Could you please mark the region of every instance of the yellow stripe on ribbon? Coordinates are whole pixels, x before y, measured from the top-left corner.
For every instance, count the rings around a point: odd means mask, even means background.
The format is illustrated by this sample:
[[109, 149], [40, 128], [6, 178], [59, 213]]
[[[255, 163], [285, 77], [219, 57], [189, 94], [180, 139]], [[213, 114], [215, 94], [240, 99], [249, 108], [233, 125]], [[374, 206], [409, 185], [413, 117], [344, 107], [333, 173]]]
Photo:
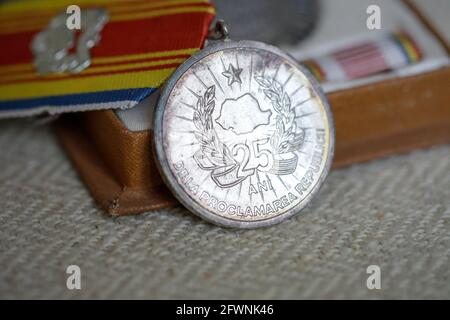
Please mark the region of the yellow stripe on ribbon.
[[215, 13], [214, 7], [204, 7], [190, 6], [192, 7], [174, 8], [161, 10], [157, 10], [149, 12], [143, 12], [124, 14], [120, 14], [112, 16], [111, 19], [112, 22], [119, 21], [137, 20], [140, 19], [158, 17], [162, 16], [182, 13], [205, 12], [213, 14]]
[[[11, 1], [1, 5], [0, 8], [0, 14], [13, 14], [15, 13], [19, 15], [25, 12], [34, 12], [42, 10], [59, 10], [64, 7], [74, 4], [74, 0], [42, 0], [38, 1], [34, 0], [24, 0], [20, 1]], [[104, 5], [122, 3], [128, 5], [133, 2], [136, 3], [136, 0], [77, 0], [76, 4], [80, 6], [87, 5]], [[168, 0], [166, 1], [158, 1], [161, 2], [171, 2], [175, 0]]]
[[8, 65], [0, 66], [0, 80], [3, 80], [7, 78], [7, 77], [10, 73], [21, 72], [25, 72], [34, 73], [34, 66], [31, 64], [15, 64], [13, 65]]
[[[114, 13], [110, 12], [111, 16], [110, 22], [115, 22], [135, 20], [149, 18], [153, 18], [176, 14], [203, 12], [214, 14], [216, 10], [212, 7], [187, 6], [183, 7], [153, 10], [147, 12], [123, 13]], [[45, 27], [48, 23], [50, 18], [35, 21], [31, 20], [27, 21], [5, 22], [0, 22], [0, 34], [24, 32], [27, 31], [37, 31]], [[197, 3], [194, 1], [189, 1], [186, 3]], [[198, 3], [205, 3], [202, 0]]]
[[400, 43], [403, 45], [404, 50], [405, 50], [409, 60], [412, 62], [416, 62], [421, 59], [420, 58], [420, 53], [416, 48], [412, 42], [410, 38], [401, 33], [399, 33], [395, 34], [395, 35]]
[[[182, 58], [180, 59], [169, 59], [147, 62], [118, 65], [99, 67], [92, 67], [85, 70], [79, 75], [88, 75], [97, 73], [125, 71], [130, 70], [170, 64], [180, 64], [186, 60]], [[43, 76], [28, 74], [18, 74], [12, 75], [5, 80], [7, 81], [3, 81], [4, 79], [0, 79], [0, 84], [10, 81], [14, 81], [23, 80], [29, 82], [44, 80], [58, 80], [72, 77], [73, 75], [69, 73], [60, 73], [47, 76]]]
[[0, 85], [0, 100], [7, 100], [36, 98], [46, 96], [54, 96], [86, 93], [137, 88], [158, 88], [164, 80], [176, 69], [174, 68], [162, 69], [129, 73], [108, 75], [82, 78], [76, 79], [63, 79], [56, 81], [50, 86], [45, 82], [25, 83], [5, 85]]
[[[44, 25], [49, 22], [51, 18], [59, 12], [64, 11], [65, 7], [60, 5], [56, 10], [41, 10], [37, 16], [36, 11], [30, 12], [25, 12], [21, 11], [15, 14], [8, 13], [4, 15], [0, 6], [0, 26], [4, 26], [8, 27], [9, 25], [16, 26], [33, 23], [39, 26]], [[130, 6], [129, 3], [108, 3], [103, 7], [107, 8], [110, 14], [118, 14], [133, 11], [139, 11], [158, 8], [160, 9], [183, 5], [184, 4], [210, 4], [209, 0], [165, 0], [163, 1], [154, 1], [150, 2], [134, 3]]]
[[185, 54], [190, 55], [199, 50], [196, 48], [187, 48], [189, 49], [184, 49], [168, 51], [153, 52], [140, 54], [127, 55], [123, 56], [103, 57], [93, 58], [92, 60], [93, 64], [100, 63], [115, 63], [119, 62], [132, 61], [144, 59], [156, 58], [176, 55], [180, 55]]
[[[93, 70], [99, 67], [95, 67], [98, 64], [120, 63], [129, 62], [128, 67], [133, 61], [140, 60], [156, 58], [161, 58], [179, 55], [191, 55], [199, 49], [196, 48], [191, 48], [185, 49], [166, 51], [154, 52], [147, 53], [118, 56], [92, 58], [92, 64], [90, 68], [82, 72], [83, 75], [89, 70]], [[33, 65], [31, 64], [16, 64], [12, 65], [0, 66], [0, 82], [12, 79], [17, 79], [16, 76], [38, 76]], [[21, 74], [15, 74], [19, 72]], [[71, 74], [66, 74], [69, 76]]]

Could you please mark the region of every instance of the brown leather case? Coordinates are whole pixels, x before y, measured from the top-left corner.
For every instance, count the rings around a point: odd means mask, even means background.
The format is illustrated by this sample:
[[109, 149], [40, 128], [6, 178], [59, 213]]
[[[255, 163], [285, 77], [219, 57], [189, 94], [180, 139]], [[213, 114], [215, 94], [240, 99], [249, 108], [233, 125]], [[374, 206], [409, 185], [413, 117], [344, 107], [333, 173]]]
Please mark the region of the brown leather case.
[[[328, 96], [335, 117], [336, 135], [336, 150], [333, 168], [416, 149], [450, 142], [450, 67], [439, 70], [410, 77], [391, 80], [333, 93]], [[126, 129], [112, 110], [88, 112], [63, 116], [54, 126], [63, 145], [98, 204], [111, 215], [123, 215], [140, 213], [176, 204], [176, 201], [164, 185], [157, 170], [151, 148], [152, 131], [132, 132]], [[443, 40], [426, 20], [423, 23], [430, 28], [437, 38]], [[450, 54], [450, 47], [443, 42], [446, 49]], [[419, 18], [424, 19], [417, 11]]]

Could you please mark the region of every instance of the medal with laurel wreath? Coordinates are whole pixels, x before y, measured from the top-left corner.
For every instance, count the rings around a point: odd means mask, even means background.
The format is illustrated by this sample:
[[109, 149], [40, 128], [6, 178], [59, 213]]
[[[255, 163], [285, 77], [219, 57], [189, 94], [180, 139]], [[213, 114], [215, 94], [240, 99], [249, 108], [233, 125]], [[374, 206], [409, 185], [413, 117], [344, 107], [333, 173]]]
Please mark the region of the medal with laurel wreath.
[[[254, 170], [247, 170], [245, 175], [240, 175], [239, 172], [240, 163], [234, 159], [229, 147], [225, 144], [221, 142], [214, 127], [212, 116], [215, 106], [215, 85], [207, 88], [203, 96], [199, 96], [197, 102], [193, 118], [193, 122], [197, 130], [194, 134], [200, 145], [200, 149], [194, 154], [194, 159], [202, 170], [211, 170], [211, 177], [218, 186], [225, 188], [234, 186], [240, 183], [255, 172]], [[269, 172], [278, 175], [287, 175], [293, 173], [296, 169], [298, 158], [295, 152], [301, 148], [305, 134], [303, 129], [297, 127], [295, 121], [295, 111], [292, 107], [290, 98], [278, 81], [269, 77], [255, 76], [255, 80], [262, 88], [266, 97], [269, 98], [276, 113], [276, 128], [270, 139], [270, 144], [272, 148], [273, 160]]]
[[177, 70], [163, 90], [155, 115], [155, 145], [159, 166], [166, 182], [177, 198], [191, 211], [212, 222], [225, 226], [251, 228], [279, 222], [299, 211], [318, 190], [329, 169], [333, 153], [334, 135], [331, 114], [325, 98], [309, 75], [290, 58], [277, 49], [257, 42], [220, 42], [204, 49], [190, 59]]

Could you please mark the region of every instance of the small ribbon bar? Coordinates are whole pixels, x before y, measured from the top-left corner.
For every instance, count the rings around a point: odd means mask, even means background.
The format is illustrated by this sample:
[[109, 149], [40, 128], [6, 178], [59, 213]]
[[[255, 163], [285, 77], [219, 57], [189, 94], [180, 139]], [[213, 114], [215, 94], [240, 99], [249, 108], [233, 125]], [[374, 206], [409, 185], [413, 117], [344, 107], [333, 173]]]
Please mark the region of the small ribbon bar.
[[419, 61], [422, 57], [422, 52], [413, 39], [407, 34], [403, 32], [390, 34], [379, 39], [362, 43], [315, 59], [310, 59], [303, 62], [309, 71], [321, 82], [339, 82], [361, 78], [392, 70], [396, 70]]

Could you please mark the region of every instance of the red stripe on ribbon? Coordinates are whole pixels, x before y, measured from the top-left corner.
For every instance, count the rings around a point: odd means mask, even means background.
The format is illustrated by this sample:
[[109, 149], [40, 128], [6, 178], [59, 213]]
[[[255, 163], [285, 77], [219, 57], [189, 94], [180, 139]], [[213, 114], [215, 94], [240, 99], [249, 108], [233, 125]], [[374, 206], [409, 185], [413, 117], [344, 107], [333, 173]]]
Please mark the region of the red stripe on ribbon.
[[[106, 24], [104, 29], [101, 33], [102, 38], [99, 44], [91, 50], [92, 57], [108, 57], [176, 50], [191, 48], [202, 47], [206, 35], [213, 15], [205, 12], [192, 12], [190, 13], [180, 13], [159, 17], [148, 18], [132, 21], [113, 22]], [[36, 32], [22, 32], [15, 34], [4, 34], [0, 35], [0, 41], [3, 45], [0, 51], [0, 66], [23, 63], [32, 63], [33, 57], [30, 47], [33, 38]]]

